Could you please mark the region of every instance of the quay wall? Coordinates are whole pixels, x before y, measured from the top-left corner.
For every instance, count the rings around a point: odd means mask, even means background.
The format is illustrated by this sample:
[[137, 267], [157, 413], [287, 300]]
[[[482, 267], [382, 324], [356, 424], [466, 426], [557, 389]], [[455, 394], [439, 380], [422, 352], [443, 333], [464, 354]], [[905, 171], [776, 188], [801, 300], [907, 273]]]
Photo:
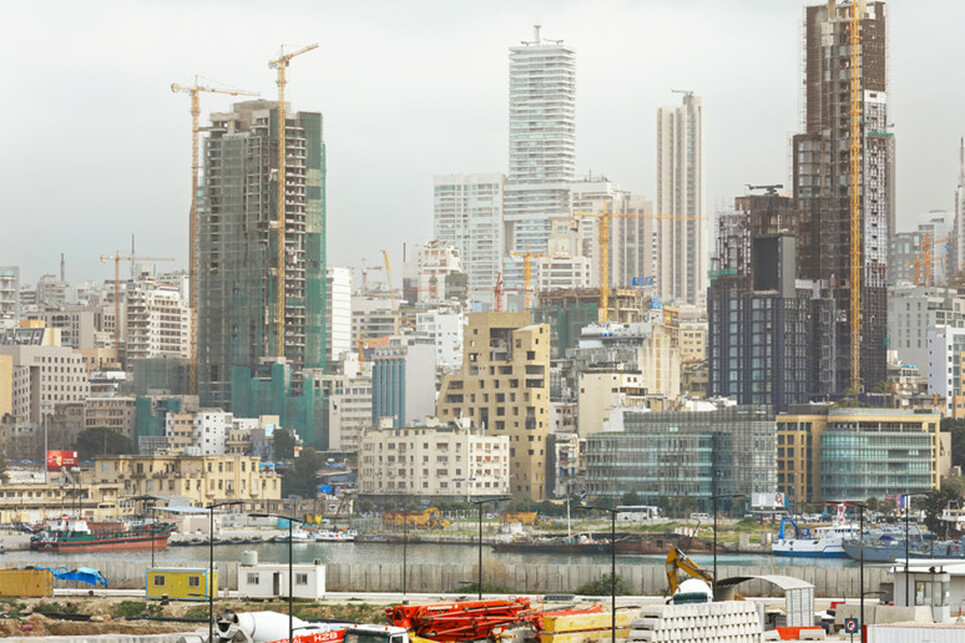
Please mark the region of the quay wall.
[[[483, 565], [483, 586], [496, 585], [508, 588], [515, 594], [573, 593], [586, 582], [598, 580], [610, 571], [609, 564], [587, 565], [506, 565], [495, 562]], [[783, 575], [796, 577], [815, 585], [815, 596], [822, 598], [855, 597], [859, 592], [858, 567], [816, 567], [803, 564], [799, 566], [719, 566], [721, 577], [772, 575]], [[342, 592], [402, 592], [402, 563], [327, 563], [326, 568], [326, 590]], [[478, 567], [468, 564], [421, 563], [406, 565], [407, 591], [421, 593], [457, 593], [460, 587], [477, 582]], [[668, 586], [664, 566], [618, 565], [617, 571], [634, 595], [662, 595]], [[110, 589], [143, 589], [148, 561], [128, 561], [117, 560], [100, 562], [99, 569], [108, 577]], [[887, 567], [865, 566], [865, 592], [876, 591], [882, 583], [891, 583], [895, 580]], [[221, 561], [216, 563], [219, 573], [219, 586], [223, 589], [237, 589], [239, 561]], [[750, 581], [739, 586], [738, 591], [747, 596], [779, 595], [779, 590], [761, 581]], [[86, 589], [90, 586], [72, 581], [55, 580], [55, 587], [64, 587]], [[24, 567], [31, 563], [4, 558], [0, 564], [7, 567]]]

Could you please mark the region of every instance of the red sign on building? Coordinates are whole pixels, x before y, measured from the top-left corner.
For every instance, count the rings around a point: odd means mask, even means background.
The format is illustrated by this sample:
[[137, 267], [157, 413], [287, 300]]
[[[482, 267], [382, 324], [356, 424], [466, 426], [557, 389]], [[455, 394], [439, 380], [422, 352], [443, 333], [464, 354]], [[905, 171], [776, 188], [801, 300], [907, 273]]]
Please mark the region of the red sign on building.
[[46, 453], [48, 471], [59, 471], [63, 468], [69, 468], [77, 466], [78, 460], [77, 451], [53, 450], [48, 450]]

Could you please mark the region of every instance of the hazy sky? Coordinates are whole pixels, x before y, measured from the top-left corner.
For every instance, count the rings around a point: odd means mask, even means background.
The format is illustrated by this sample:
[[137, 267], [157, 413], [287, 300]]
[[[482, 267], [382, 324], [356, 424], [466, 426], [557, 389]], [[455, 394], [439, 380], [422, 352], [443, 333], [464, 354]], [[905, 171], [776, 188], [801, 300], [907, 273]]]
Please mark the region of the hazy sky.
[[[436, 173], [507, 171], [508, 47], [531, 38], [533, 23], [542, 24], [544, 37], [563, 40], [577, 52], [577, 172], [603, 174], [625, 189], [655, 196], [655, 113], [658, 106], [680, 101], [670, 88], [691, 89], [704, 98], [708, 208], [727, 207], [748, 183], [788, 183], [788, 137], [800, 129], [803, 0], [475, 1], [144, 1], [0, 2], [0, 265], [20, 265], [24, 282], [59, 269], [59, 253], [66, 252], [68, 281], [109, 279], [111, 267], [99, 264], [99, 255], [130, 248], [131, 233], [137, 234], [137, 254], [177, 258], [174, 267], [186, 268], [190, 167], [189, 96], [171, 94], [171, 82], [187, 83], [196, 75], [275, 98], [275, 73], [266, 67], [281, 45], [321, 44], [318, 49], [292, 61], [287, 94], [295, 109], [323, 112], [328, 158], [328, 244], [330, 265], [371, 265], [384, 247], [398, 264], [402, 242], [427, 242], [432, 231], [432, 179]], [[964, 0], [895, 0], [890, 3], [890, 119], [896, 126], [899, 230], [908, 229], [917, 213], [950, 208], [958, 175], [959, 137], [965, 134]], [[202, 98], [202, 115], [229, 107], [232, 97], [207, 94]]]

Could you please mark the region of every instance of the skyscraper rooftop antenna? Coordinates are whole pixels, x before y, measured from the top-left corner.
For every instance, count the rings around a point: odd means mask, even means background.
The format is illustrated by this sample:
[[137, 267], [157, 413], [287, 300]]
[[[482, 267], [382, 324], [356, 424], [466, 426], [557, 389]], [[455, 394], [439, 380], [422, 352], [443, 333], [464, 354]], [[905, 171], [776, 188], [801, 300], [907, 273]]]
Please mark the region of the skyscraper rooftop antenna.
[[538, 25], [534, 25], [534, 40], [535, 44], [539, 45], [540, 43], [540, 33], [541, 25], [537, 24]]

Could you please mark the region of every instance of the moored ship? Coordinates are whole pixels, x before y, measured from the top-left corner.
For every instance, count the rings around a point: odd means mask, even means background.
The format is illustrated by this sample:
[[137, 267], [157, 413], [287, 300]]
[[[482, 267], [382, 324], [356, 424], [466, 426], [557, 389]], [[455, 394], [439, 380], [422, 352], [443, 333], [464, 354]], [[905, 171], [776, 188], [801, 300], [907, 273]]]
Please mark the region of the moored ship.
[[91, 525], [87, 520], [63, 518], [48, 524], [47, 528], [31, 539], [31, 549], [39, 551], [76, 552], [104, 551], [166, 549], [169, 535], [174, 531], [175, 525], [171, 523], [156, 522], [127, 527], [120, 523], [109, 523], [105, 525]]

